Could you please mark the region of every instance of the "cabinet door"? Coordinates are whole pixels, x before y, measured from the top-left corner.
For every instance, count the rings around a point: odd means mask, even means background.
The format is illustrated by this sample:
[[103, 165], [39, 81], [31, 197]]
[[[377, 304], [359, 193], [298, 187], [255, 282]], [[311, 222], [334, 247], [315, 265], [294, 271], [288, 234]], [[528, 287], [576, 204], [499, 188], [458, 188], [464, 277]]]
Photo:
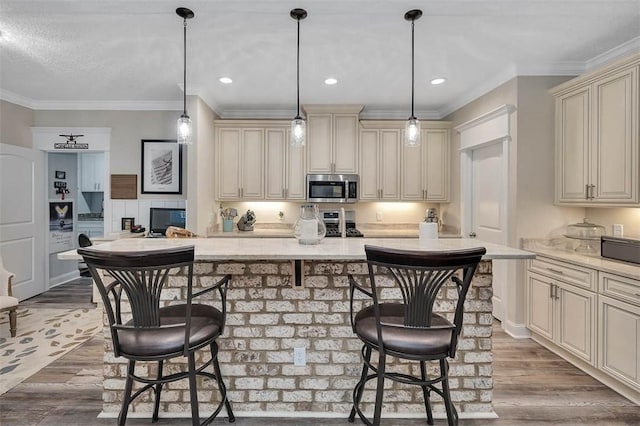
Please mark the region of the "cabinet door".
[[444, 202], [449, 201], [449, 132], [445, 129], [440, 130], [425, 130], [422, 137], [423, 151], [425, 156], [423, 169], [425, 181], [424, 188], [426, 191], [426, 200]]
[[371, 129], [363, 129], [360, 133], [360, 141], [361, 145], [360, 156], [359, 196], [360, 200], [374, 200], [378, 199], [380, 195], [379, 172], [379, 131]]
[[241, 170], [242, 175], [241, 182], [241, 189], [240, 193], [242, 198], [253, 199], [260, 199], [264, 198], [264, 129], [242, 129]]
[[599, 319], [600, 323], [599, 338], [599, 368], [608, 374], [634, 388], [640, 390], [640, 307], [614, 300], [605, 296], [599, 296]]
[[380, 169], [379, 184], [381, 191], [381, 198], [387, 200], [394, 200], [400, 198], [400, 130], [380, 130], [380, 140], [378, 153]]
[[286, 130], [282, 129], [266, 129], [265, 134], [265, 158], [266, 162], [265, 167], [265, 198], [278, 200], [286, 197], [285, 193], [287, 168], [286, 165], [287, 160], [286, 145]]
[[558, 202], [568, 202], [583, 203], [587, 202], [587, 187], [590, 183], [589, 178], [590, 158], [589, 160], [590, 128], [589, 108], [590, 102], [590, 89], [588, 86], [579, 88], [556, 99], [556, 197]]
[[80, 155], [80, 180], [81, 178], [80, 186], [82, 192], [97, 192], [104, 191], [104, 153], [85, 153]]
[[241, 153], [241, 130], [236, 128], [224, 128], [219, 130], [218, 137], [219, 156], [218, 167], [218, 193], [219, 199], [238, 199], [240, 196], [240, 182], [239, 161]]
[[526, 289], [527, 293], [527, 327], [551, 341], [554, 337], [554, 305], [551, 293], [553, 282], [547, 278], [534, 273], [529, 272], [527, 275]]
[[556, 281], [557, 289], [557, 317], [558, 321], [557, 344], [595, 367], [596, 306], [595, 301], [595, 294], [558, 281]]
[[335, 114], [333, 117], [333, 152], [332, 156], [333, 168], [333, 173], [358, 173], [358, 150], [359, 146], [358, 139], [359, 129], [358, 114]]
[[[423, 157], [421, 146], [407, 146], [402, 143], [402, 156], [401, 163], [402, 167], [401, 182], [401, 198], [404, 200], [422, 200], [426, 197], [423, 185], [423, 175], [422, 171]], [[403, 135], [400, 136], [404, 139]]]
[[[287, 171], [285, 193], [285, 198], [289, 200], [306, 200], [306, 183], [305, 160], [306, 147], [291, 147], [288, 142], [288, 137], [285, 137], [285, 144], [287, 147]], [[286, 131], [284, 135], [289, 135]]]
[[623, 71], [595, 83], [593, 87], [594, 105], [592, 148], [592, 161], [591, 165], [594, 202], [599, 203], [638, 203], [638, 197], [638, 116], [638, 78], [637, 67]]
[[333, 133], [332, 126], [332, 114], [309, 114], [307, 122], [307, 173], [332, 173], [332, 137]]

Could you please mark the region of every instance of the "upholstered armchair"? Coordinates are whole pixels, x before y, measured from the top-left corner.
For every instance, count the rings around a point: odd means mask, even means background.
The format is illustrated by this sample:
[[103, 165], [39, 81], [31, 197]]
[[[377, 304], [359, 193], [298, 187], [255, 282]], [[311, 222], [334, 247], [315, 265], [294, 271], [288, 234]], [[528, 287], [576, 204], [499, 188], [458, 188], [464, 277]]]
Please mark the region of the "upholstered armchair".
[[12, 279], [15, 275], [5, 269], [1, 257], [0, 258], [0, 312], [8, 311], [10, 323], [10, 332], [12, 337], [16, 336], [17, 307], [19, 302], [18, 299], [12, 296], [11, 283]]

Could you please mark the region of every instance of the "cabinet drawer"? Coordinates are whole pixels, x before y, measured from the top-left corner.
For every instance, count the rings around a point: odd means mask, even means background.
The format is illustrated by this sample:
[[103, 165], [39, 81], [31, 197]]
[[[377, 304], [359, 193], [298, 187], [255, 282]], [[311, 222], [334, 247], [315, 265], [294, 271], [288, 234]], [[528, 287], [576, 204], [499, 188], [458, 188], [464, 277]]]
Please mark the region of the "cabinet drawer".
[[616, 275], [605, 272], [599, 272], [599, 290], [601, 294], [640, 306], [640, 281], [634, 280], [629, 278]]
[[554, 279], [558, 279], [570, 284], [583, 288], [594, 291], [596, 290], [597, 275], [595, 270], [543, 257], [537, 257], [529, 261], [529, 270], [546, 276]]

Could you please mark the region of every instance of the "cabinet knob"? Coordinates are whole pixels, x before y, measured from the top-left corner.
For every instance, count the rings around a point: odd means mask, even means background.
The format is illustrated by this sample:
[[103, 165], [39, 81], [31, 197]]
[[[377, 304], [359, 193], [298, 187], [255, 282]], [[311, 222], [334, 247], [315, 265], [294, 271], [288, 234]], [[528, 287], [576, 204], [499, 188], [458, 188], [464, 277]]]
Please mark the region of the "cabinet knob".
[[476, 233], [472, 231], [473, 232], [469, 232], [469, 234], [468, 234], [470, 238], [476, 238]]

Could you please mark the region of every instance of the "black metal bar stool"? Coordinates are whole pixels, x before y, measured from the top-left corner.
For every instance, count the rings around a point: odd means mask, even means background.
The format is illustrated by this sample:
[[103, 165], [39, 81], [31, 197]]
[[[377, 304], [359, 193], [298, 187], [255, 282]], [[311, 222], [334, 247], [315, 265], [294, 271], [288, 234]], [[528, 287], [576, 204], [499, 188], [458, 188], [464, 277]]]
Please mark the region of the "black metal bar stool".
[[[115, 356], [121, 356], [129, 360], [124, 396], [118, 420], [118, 425], [125, 425], [129, 404], [148, 389], [153, 389], [156, 396], [152, 421], [157, 422], [161, 393], [164, 384], [185, 378], [189, 380], [192, 425], [209, 424], [225, 406], [231, 423], [235, 421], [231, 405], [226, 396], [226, 387], [221, 374], [217, 357], [218, 349], [216, 340], [224, 331], [226, 312], [226, 295], [230, 274], [226, 276], [210, 287], [194, 292], [192, 286], [193, 276], [194, 246], [176, 248], [136, 252], [110, 252], [87, 248], [78, 248], [78, 253], [82, 255], [100, 292], [109, 323]], [[170, 269], [187, 268], [187, 303], [160, 307], [161, 293], [168, 281]], [[219, 405], [204, 422], [200, 424], [196, 380], [198, 375], [207, 377], [216, 381], [221, 396]], [[164, 361], [180, 356], [187, 357], [188, 370], [164, 375], [163, 370]], [[136, 361], [157, 361], [157, 377], [141, 377], [135, 374]], [[220, 297], [221, 309], [205, 304], [192, 303], [192, 299], [217, 290]], [[196, 351], [208, 346], [212, 357], [196, 368]], [[125, 320], [123, 305], [130, 305], [131, 319]], [[132, 394], [134, 380], [145, 385]], [[213, 373], [203, 371], [208, 366], [213, 366]]]
[[[356, 413], [366, 425], [380, 425], [385, 379], [422, 387], [428, 424], [433, 425], [430, 395], [433, 391], [443, 397], [449, 426], [457, 424], [458, 414], [451, 400], [448, 379], [448, 358], [455, 357], [458, 339], [462, 326], [464, 301], [477, 266], [486, 251], [484, 247], [462, 250], [430, 252], [399, 250], [365, 245], [371, 287], [369, 291], [349, 276], [350, 286], [351, 320], [354, 332], [362, 342], [363, 366], [361, 377], [353, 391], [353, 407], [348, 420], [353, 423]], [[455, 284], [458, 295], [453, 323], [433, 311], [434, 304], [443, 285], [451, 281]], [[385, 302], [381, 299], [380, 288], [377, 284], [375, 272], [385, 267], [393, 278], [393, 282], [402, 295], [402, 301]], [[385, 370], [386, 356], [420, 362], [421, 377]], [[359, 406], [366, 382], [377, 378], [375, 406], [373, 422], [366, 418]], [[368, 296], [368, 306], [354, 313], [354, 295], [356, 290]], [[439, 361], [439, 377], [427, 377], [427, 361]], [[370, 363], [373, 350], [378, 352], [378, 364]], [[441, 383], [441, 390], [434, 385]]]

